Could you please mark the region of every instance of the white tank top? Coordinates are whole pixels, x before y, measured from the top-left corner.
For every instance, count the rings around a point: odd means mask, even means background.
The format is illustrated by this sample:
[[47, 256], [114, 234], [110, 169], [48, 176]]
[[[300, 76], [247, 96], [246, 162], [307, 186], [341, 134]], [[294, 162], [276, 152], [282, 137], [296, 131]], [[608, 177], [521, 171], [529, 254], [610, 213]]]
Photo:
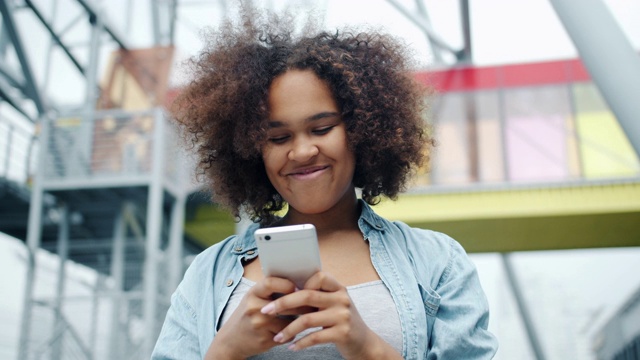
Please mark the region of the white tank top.
[[[374, 281], [347, 287], [348, 293], [366, 325], [385, 341], [402, 354], [402, 331], [397, 309], [389, 291], [381, 280]], [[253, 359], [343, 359], [334, 344], [321, 344], [299, 351], [293, 352], [287, 349], [289, 342], [275, 347], [264, 353], [249, 358]], [[241, 300], [255, 282], [248, 279], [243, 278], [233, 292], [222, 315], [221, 326], [223, 326], [237, 307]], [[298, 338], [319, 329], [309, 329], [299, 334]]]

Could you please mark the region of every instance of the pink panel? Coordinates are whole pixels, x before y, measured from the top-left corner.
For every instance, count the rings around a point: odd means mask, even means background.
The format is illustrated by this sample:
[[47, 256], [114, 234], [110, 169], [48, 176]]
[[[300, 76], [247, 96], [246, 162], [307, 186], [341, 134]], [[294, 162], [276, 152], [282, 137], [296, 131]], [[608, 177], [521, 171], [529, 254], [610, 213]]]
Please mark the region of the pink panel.
[[568, 175], [565, 126], [563, 117], [559, 115], [548, 115], [544, 117], [539, 116], [511, 117], [507, 119], [506, 130], [506, 141], [508, 158], [509, 176], [512, 181], [549, 181], [566, 179]]

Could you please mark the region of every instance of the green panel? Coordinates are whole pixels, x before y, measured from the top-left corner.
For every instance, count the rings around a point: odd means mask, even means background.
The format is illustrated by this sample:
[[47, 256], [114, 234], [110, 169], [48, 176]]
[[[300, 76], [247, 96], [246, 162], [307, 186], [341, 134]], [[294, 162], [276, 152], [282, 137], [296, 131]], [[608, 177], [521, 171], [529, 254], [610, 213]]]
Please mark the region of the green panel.
[[410, 225], [442, 232], [451, 236], [462, 244], [468, 252], [500, 252], [544, 250], [609, 247], [621, 247], [640, 246], [640, 212], [631, 212], [627, 213], [616, 213], [517, 218], [489, 219], [411, 223]]
[[185, 233], [200, 245], [206, 248], [218, 242], [235, 233], [235, 220], [227, 211], [217, 206], [210, 204], [199, 204], [195, 209], [195, 213], [193, 217], [185, 222]]

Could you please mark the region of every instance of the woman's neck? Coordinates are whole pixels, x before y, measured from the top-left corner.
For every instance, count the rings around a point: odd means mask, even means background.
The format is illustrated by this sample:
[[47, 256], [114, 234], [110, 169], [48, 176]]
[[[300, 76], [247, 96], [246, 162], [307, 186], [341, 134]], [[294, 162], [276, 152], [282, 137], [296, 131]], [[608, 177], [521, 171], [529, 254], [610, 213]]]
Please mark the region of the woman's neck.
[[282, 225], [289, 225], [307, 223], [313, 224], [316, 228], [319, 238], [322, 238], [324, 234], [329, 234], [338, 231], [358, 229], [358, 220], [361, 210], [354, 190], [345, 195], [336, 205], [324, 212], [316, 214], [307, 214], [301, 213], [291, 207], [282, 220]]

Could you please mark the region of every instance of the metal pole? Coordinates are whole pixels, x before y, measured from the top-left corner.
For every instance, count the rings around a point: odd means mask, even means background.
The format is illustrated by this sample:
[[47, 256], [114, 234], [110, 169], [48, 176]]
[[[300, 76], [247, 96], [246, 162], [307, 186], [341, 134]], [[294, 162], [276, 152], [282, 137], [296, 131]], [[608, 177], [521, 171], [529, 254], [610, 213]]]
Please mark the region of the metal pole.
[[157, 309], [158, 287], [158, 259], [160, 255], [160, 245], [162, 214], [163, 192], [162, 182], [163, 174], [164, 134], [164, 120], [160, 111], [155, 111], [154, 120], [153, 158], [151, 182], [149, 188], [147, 208], [145, 257], [144, 270], [144, 289], [143, 316], [146, 330], [143, 345], [143, 357], [149, 357], [153, 349], [157, 334]]
[[551, 3], [576, 47], [584, 64], [604, 98], [620, 123], [636, 153], [640, 156], [640, 122], [637, 117], [640, 112], [640, 102], [637, 97], [640, 92], [640, 59], [604, 2], [600, 0], [583, 0], [579, 2], [572, 0], [551, 0]]
[[470, 182], [475, 183], [480, 181], [479, 158], [478, 140], [477, 117], [476, 93], [472, 91], [467, 91], [463, 93], [464, 108], [466, 124], [466, 134], [468, 147], [467, 152], [469, 163], [469, 178]]
[[0, 26], [0, 59], [4, 59], [6, 52], [7, 47], [10, 42], [9, 36], [7, 32], [4, 28], [4, 26]]
[[154, 42], [154, 46], [160, 46], [162, 41], [161, 26], [161, 19], [159, 5], [157, 0], [151, 0], [150, 2], [152, 17], [153, 36]]
[[113, 278], [112, 301], [111, 331], [109, 335], [109, 350], [111, 359], [118, 359], [122, 358], [121, 350], [122, 350], [120, 339], [121, 308], [122, 296], [124, 288], [125, 247], [126, 233], [126, 226], [124, 218], [124, 214], [128, 205], [123, 204], [117, 214], [114, 222], [113, 241], [111, 268], [111, 277]]
[[[94, 1], [80, 0], [76, 0], [87, 12], [91, 17], [95, 17], [99, 19], [100, 23], [104, 25], [105, 22], [101, 15], [99, 10], [95, 9], [92, 4], [96, 2]], [[104, 30], [109, 34], [112, 39], [118, 43], [119, 47], [125, 50], [129, 48], [125, 42], [123, 37], [118, 34], [110, 25], [104, 26]]]
[[538, 338], [522, 293], [511, 262], [510, 253], [502, 253], [501, 258], [504, 266], [507, 279], [512, 291], [526, 330], [532, 350], [537, 360], [544, 360], [545, 358], [544, 353]]
[[394, 7], [425, 33], [433, 43], [440, 47], [441, 49], [446, 50], [453, 54], [457, 54], [459, 50], [454, 48], [443, 40], [433, 29], [430, 23], [429, 23], [424, 19], [420, 17], [415, 15], [414, 12], [410, 11], [403, 6], [398, 0], [388, 0], [386, 1]]
[[54, 308], [55, 318], [53, 330], [52, 334], [60, 334], [52, 345], [52, 349], [51, 358], [55, 360], [62, 358], [62, 344], [64, 340], [64, 335], [63, 330], [65, 327], [62, 314], [66, 274], [66, 263], [68, 258], [69, 248], [69, 224], [68, 207], [63, 203], [59, 208], [60, 215], [58, 231], [57, 253], [59, 258], [59, 265], [57, 281], [56, 298]]
[[7, 1], [0, 1], [0, 11], [2, 14], [2, 25], [7, 32], [14, 46], [14, 50], [21, 66], [24, 76], [26, 82], [25, 87], [27, 94], [33, 101], [38, 111], [38, 115], [42, 115], [46, 112], [46, 107], [44, 103], [32, 72], [28, 57], [24, 50], [22, 42], [14, 21], [12, 10]]
[[505, 89], [503, 85], [502, 79], [499, 79], [499, 86], [497, 91], [498, 101], [498, 120], [500, 127], [500, 140], [503, 176], [502, 182], [509, 182], [511, 179], [511, 173], [509, 165], [509, 159], [507, 153], [507, 138], [508, 134], [507, 130], [507, 126], [505, 93]]
[[175, 30], [177, 18], [177, 14], [178, 8], [177, 0], [169, 0], [171, 9], [170, 12], [170, 20], [169, 41], [169, 45], [173, 46], [175, 41]]
[[579, 132], [578, 125], [578, 112], [577, 110], [575, 93], [573, 90], [573, 85], [569, 83], [566, 86], [566, 88], [568, 93], [571, 115], [568, 120], [570, 124], [571, 128], [571, 132], [570, 136], [574, 138], [573, 144], [572, 149], [575, 153], [577, 158], [577, 162], [576, 169], [570, 168], [575, 171], [570, 174], [572, 178], [577, 177], [580, 179], [584, 179], [584, 160], [582, 152], [580, 148], [581, 147], [582, 139]]
[[[430, 46], [431, 51], [434, 57], [434, 62], [437, 64], [442, 64], [443, 62], [441, 53], [441, 49], [433, 42], [429, 36], [426, 36]], [[423, 17], [426, 22], [431, 23], [427, 10], [422, 0], [415, 0], [419, 15]]]
[[14, 127], [12, 124], [8, 124], [7, 141], [5, 153], [5, 157], [4, 172], [5, 172], [4, 177], [8, 179], [9, 173], [10, 161], [11, 157], [12, 141], [13, 137]]
[[35, 283], [36, 257], [36, 253], [41, 243], [43, 204], [43, 196], [44, 190], [43, 186], [44, 172], [48, 142], [50, 120], [45, 117], [41, 120], [42, 127], [40, 136], [41, 142], [39, 152], [39, 170], [35, 173], [31, 196], [27, 234], [27, 243], [28, 259], [26, 273], [24, 296], [24, 302], [21, 326], [19, 349], [17, 359], [21, 360], [29, 358], [29, 348], [32, 307], [33, 290]]
[[104, 275], [98, 273], [97, 279], [93, 289], [92, 296], [91, 321], [91, 329], [89, 337], [89, 351], [92, 355], [97, 353], [97, 348], [96, 346], [97, 342], [99, 305], [100, 301], [100, 295], [102, 291], [103, 287], [104, 279]]
[[461, 21], [462, 25], [464, 45], [463, 49], [459, 52], [458, 57], [458, 62], [465, 63], [472, 63], [473, 59], [472, 54], [472, 49], [471, 30], [470, 19], [469, 0], [460, 0]]
[[[47, 67], [45, 77], [45, 81], [48, 81], [48, 70], [51, 66], [51, 51], [54, 44], [57, 44], [60, 48], [67, 56], [82, 75], [85, 75], [85, 70], [70, 50], [62, 41], [53, 29], [52, 25], [50, 25], [44, 18], [42, 14], [34, 4], [31, 0], [24, 0], [26, 5], [31, 8], [35, 16], [39, 19], [42, 24], [48, 31], [51, 37], [51, 40], [49, 48], [48, 62], [44, 65]], [[57, 0], [53, 5], [52, 13], [53, 12], [52, 17], [55, 19], [57, 11]], [[45, 89], [47, 87], [42, 87]]]
[[97, 77], [99, 60], [100, 44], [100, 38], [103, 28], [99, 15], [90, 15], [89, 21], [91, 25], [91, 40], [89, 54], [89, 64], [86, 76], [86, 84], [85, 113], [79, 133], [79, 136], [75, 139], [76, 143], [76, 160], [72, 163], [76, 165], [73, 175], [87, 175], [91, 173], [91, 163], [93, 143], [93, 131], [96, 102], [99, 95], [97, 92]]
[[176, 289], [182, 277], [183, 267], [182, 253], [183, 243], [183, 234], [185, 217], [186, 197], [182, 194], [177, 196], [174, 202], [171, 215], [171, 223], [169, 249], [169, 289], [172, 293]]

